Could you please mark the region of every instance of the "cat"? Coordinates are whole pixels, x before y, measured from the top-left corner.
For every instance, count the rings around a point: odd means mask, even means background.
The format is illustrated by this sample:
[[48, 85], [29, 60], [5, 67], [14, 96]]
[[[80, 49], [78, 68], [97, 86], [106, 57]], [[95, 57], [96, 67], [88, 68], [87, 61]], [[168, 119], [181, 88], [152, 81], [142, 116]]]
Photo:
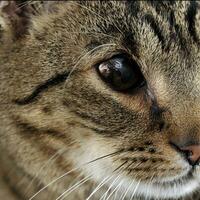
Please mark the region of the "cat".
[[106, 200], [173, 199], [196, 200], [200, 199], [200, 168], [199, 164], [200, 156], [200, 80], [200, 5], [198, 1], [0, 1], [0, 164], [0, 199], [5, 200]]

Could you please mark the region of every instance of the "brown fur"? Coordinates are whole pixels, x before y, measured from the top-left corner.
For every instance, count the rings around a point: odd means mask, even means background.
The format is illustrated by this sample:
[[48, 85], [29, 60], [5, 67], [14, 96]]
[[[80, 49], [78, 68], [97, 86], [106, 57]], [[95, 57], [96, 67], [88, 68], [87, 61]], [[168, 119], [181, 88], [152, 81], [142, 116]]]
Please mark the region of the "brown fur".
[[[14, 2], [8, 3], [12, 9], [0, 9], [0, 33], [1, 37], [0, 60], [0, 103], [0, 140], [2, 177], [6, 177], [6, 183], [12, 192], [6, 195], [14, 195], [16, 199], [29, 199], [40, 189], [63, 174], [81, 165], [80, 169], [73, 171], [37, 195], [34, 199], [55, 199], [64, 191], [79, 180], [92, 174], [92, 178], [69, 195], [66, 199], [73, 200], [85, 200], [103, 178], [109, 175], [120, 174], [128, 179], [144, 182], [152, 181], [159, 182], [162, 178], [172, 177], [183, 174], [188, 169], [188, 165], [181, 155], [170, 145], [171, 141], [184, 145], [187, 141], [199, 143], [200, 139], [199, 129], [200, 89], [199, 18], [199, 9], [196, 10], [195, 24], [187, 25], [187, 12], [191, 2], [187, 1], [173, 3], [168, 5], [167, 1], [162, 3], [157, 2], [138, 1], [130, 3], [123, 1], [111, 1], [107, 2], [93, 1], [80, 2], [74, 1], [58, 3], [54, 2], [37, 4], [41, 6], [36, 13], [30, 3], [24, 5], [24, 10], [20, 10], [20, 5]], [[142, 72], [147, 81], [148, 86], [131, 94], [125, 94], [113, 90], [101, 80], [94, 68], [96, 64], [122, 52], [130, 55], [139, 63]], [[100, 199], [110, 186], [105, 184], [99, 191], [95, 193], [92, 199]], [[198, 189], [180, 198], [197, 200], [200, 196], [196, 193]], [[157, 22], [160, 31], [154, 34], [152, 18]], [[14, 29], [9, 17], [11, 14], [18, 23]], [[21, 15], [12, 10], [14, 6], [27, 15]], [[117, 199], [126, 192], [122, 189], [118, 194]], [[137, 194], [136, 199], [144, 199], [143, 195]], [[194, 171], [199, 175], [199, 166]], [[109, 157], [100, 158], [110, 153]], [[83, 164], [94, 160], [91, 164]], [[0, 194], [8, 190], [2, 189]], [[126, 199], [131, 198], [128, 193]], [[192, 36], [191, 31], [196, 32]]]

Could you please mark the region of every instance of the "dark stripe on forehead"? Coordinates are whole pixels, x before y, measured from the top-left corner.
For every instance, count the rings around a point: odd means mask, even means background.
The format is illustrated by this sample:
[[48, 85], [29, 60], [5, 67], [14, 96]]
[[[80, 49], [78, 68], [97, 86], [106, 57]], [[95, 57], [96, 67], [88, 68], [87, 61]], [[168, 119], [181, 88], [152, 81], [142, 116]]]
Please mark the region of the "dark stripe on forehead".
[[131, 31], [126, 31], [122, 40], [122, 45], [126, 48], [130, 50], [132, 54], [138, 57], [139, 57], [139, 51], [137, 43], [135, 39], [134, 40], [134, 35], [132, 31], [130, 30]]
[[161, 12], [163, 10], [161, 9], [166, 9], [174, 5], [175, 4], [175, 0], [168, 1], [164, 0], [166, 1], [161, 1], [155, 0], [157, 1], [153, 0], [149, 0], [151, 1], [147, 1], [151, 6], [155, 8], [157, 12]]
[[177, 23], [177, 21], [175, 15], [175, 11], [172, 9], [169, 11], [168, 20], [170, 27], [170, 36], [168, 44], [168, 47], [170, 47], [172, 41], [174, 41], [178, 44], [180, 45], [182, 52], [183, 50], [184, 56], [185, 54], [188, 55], [190, 53], [189, 50], [187, 39], [184, 37], [183, 30], [186, 27], [182, 27], [182, 25]]
[[127, 0], [126, 3], [127, 13], [131, 15], [132, 16], [137, 16], [137, 14], [140, 10], [140, 1], [133, 1]]
[[160, 29], [159, 24], [156, 20], [153, 15], [149, 14], [147, 14], [144, 16], [144, 20], [149, 24], [152, 29], [154, 33], [157, 37], [160, 42], [161, 42], [162, 48], [163, 50], [165, 47], [165, 39], [162, 32], [161, 27]]
[[56, 76], [52, 77], [44, 82], [45, 83], [42, 83], [35, 88], [34, 89], [31, 94], [22, 99], [18, 99], [14, 100], [15, 103], [19, 105], [24, 105], [29, 104], [37, 100], [37, 97], [43, 92], [47, 90], [51, 87], [55, 86], [63, 82], [67, 79], [69, 73], [67, 72], [63, 72], [63, 73], [55, 75]]
[[181, 25], [177, 24], [175, 24], [175, 31], [178, 38], [177, 38], [181, 47], [181, 48], [185, 54], [186, 55], [188, 56], [190, 52], [188, 48], [188, 43], [186, 38], [184, 37], [183, 32], [183, 27]]
[[175, 15], [174, 16], [174, 12], [175, 11], [171, 10], [169, 16], [170, 29], [172, 30], [176, 22]]
[[185, 18], [188, 24], [188, 29], [189, 33], [193, 39], [195, 41], [193, 42], [199, 43], [199, 39], [196, 32], [195, 23], [196, 18], [197, 10], [199, 7], [196, 1], [191, 1], [189, 6], [187, 10], [187, 12]]
[[155, 9], [156, 13], [163, 19], [167, 17], [169, 14], [170, 10], [173, 10], [173, 8], [175, 5], [175, 0], [171, 1], [154, 1], [150, 0], [152, 1], [145, 1], [149, 4], [148, 5], [154, 9]]
[[169, 27], [170, 34], [169, 35], [169, 39], [166, 46], [166, 51], [169, 52], [171, 46], [174, 41], [176, 41], [176, 35], [174, 31], [175, 19], [174, 12], [172, 9], [169, 13], [168, 17]]
[[165, 49], [169, 49], [171, 44], [172, 44], [173, 41], [178, 44], [180, 45], [181, 49], [182, 50], [184, 54], [189, 54], [188, 50], [187, 39], [183, 36], [183, 32], [182, 27], [181, 25], [177, 24], [175, 14], [173, 9], [171, 10], [170, 11], [168, 16], [168, 20], [170, 27], [170, 36], [168, 44], [168, 47]]

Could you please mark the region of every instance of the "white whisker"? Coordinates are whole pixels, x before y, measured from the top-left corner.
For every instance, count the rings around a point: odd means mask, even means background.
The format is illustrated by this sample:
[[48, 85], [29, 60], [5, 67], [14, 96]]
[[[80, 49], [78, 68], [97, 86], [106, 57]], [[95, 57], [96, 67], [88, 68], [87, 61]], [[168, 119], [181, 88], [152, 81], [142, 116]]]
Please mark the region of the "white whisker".
[[102, 180], [99, 184], [94, 190], [87, 198], [86, 200], [89, 200], [101, 187], [113, 177], [114, 176], [109, 176], [105, 178], [104, 177], [103, 182]]
[[132, 200], [138, 188], [141, 181], [140, 179], [136, 186], [134, 190], [130, 199], [131, 200]]
[[134, 182], [133, 180], [132, 182], [125, 192], [121, 199], [122, 200], [124, 200], [128, 192], [132, 186]]
[[121, 184], [123, 182], [121, 181], [114, 189], [109, 195], [106, 200], [107, 200], [111, 197]]
[[59, 177], [55, 179], [41, 189], [37, 192], [30, 198], [28, 199], [31, 200], [34, 198], [40, 193], [48, 187], [56, 182], [66, 176], [72, 172], [73, 172], [79, 169], [78, 167], [76, 168], [75, 168], [65, 173]]
[[[147, 183], [149, 186], [151, 184], [153, 179], [155, 176], [157, 172], [154, 172], [153, 174]], [[149, 187], [147, 187], [146, 194], [148, 197], [149, 193]]]
[[28, 199], [31, 200], [35, 198], [35, 197], [47, 188], [59, 180], [65, 177], [71, 173], [82, 168], [83, 167], [94, 162], [98, 161], [102, 159], [104, 159], [110, 156], [117, 155], [117, 153], [120, 153], [120, 151], [117, 151], [103, 156], [101, 156], [91, 161], [89, 161], [85, 163], [80, 166], [73, 169], [65, 173], [52, 181], [42, 188], [37, 192], [30, 198]]
[[117, 189], [119, 185], [122, 181], [120, 181], [120, 182], [112, 191], [106, 199], [107, 200], [113, 195], [111, 194], [115, 194], [114, 193]]
[[91, 175], [89, 176], [88, 176], [78, 182], [64, 192], [58, 197], [57, 196], [56, 200], [62, 200], [66, 197], [72, 192], [80, 186], [86, 182], [90, 179], [91, 179]]
[[113, 181], [109, 187], [106, 193], [102, 196], [100, 200], [102, 199], [105, 200], [107, 196], [108, 193], [113, 186], [114, 183], [119, 179], [120, 175], [118, 175]]
[[114, 200], [118, 199], [117, 198], [118, 193], [124, 181], [122, 180], [117, 187], [117, 191], [116, 189]]
[[69, 81], [71, 76], [74, 72], [78, 66], [82, 59], [83, 59], [89, 55], [94, 51], [100, 48], [108, 46], [116, 46], [116, 44], [114, 43], [106, 43], [108, 44], [103, 44], [96, 47], [91, 50], [82, 56], [83, 57], [80, 56], [78, 61], [77, 62], [73, 67], [71, 71], [69, 73], [66, 81], [65, 82], [65, 87]]
[[54, 154], [54, 155], [49, 158], [49, 161], [48, 159], [40, 169], [33, 179], [31, 181], [27, 187], [26, 192], [28, 192], [29, 188], [30, 188], [34, 181], [42, 172], [47, 167], [49, 168], [54, 161], [61, 155], [66, 152], [66, 148], [59, 150]]

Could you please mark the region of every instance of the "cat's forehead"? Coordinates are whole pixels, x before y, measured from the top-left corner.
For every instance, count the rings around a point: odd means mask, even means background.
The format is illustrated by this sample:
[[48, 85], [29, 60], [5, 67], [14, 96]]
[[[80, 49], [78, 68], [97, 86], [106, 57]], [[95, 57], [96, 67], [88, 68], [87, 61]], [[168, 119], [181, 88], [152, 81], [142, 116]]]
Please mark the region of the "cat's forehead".
[[[140, 62], [142, 70], [148, 78], [154, 85], [159, 86], [159, 92], [169, 90], [169, 85], [171, 85], [170, 89], [173, 93], [181, 91], [184, 93], [187, 90], [193, 90], [196, 96], [199, 87], [198, 84], [200, 66], [199, 63], [200, 62], [198, 49], [199, 45], [199, 28], [198, 11], [199, 3], [188, 1], [166, 1], [162, 2], [158, 1], [116, 1], [104, 2], [92, 1], [94, 2], [81, 3], [80, 10], [88, 13], [87, 17], [88, 23], [84, 23], [84, 27], [89, 29], [89, 31], [93, 31], [94, 35], [93, 36], [89, 35], [91, 38], [91, 44], [94, 44], [94, 48], [100, 44], [115, 43], [118, 49], [122, 48], [134, 56], [137, 57]], [[97, 37], [93, 37], [96, 32], [101, 33]], [[195, 91], [193, 87], [197, 87]]]
[[[167, 54], [168, 56], [171, 51], [174, 56], [181, 54], [181, 58], [176, 58], [176, 62], [185, 58], [189, 58], [191, 54], [197, 54], [197, 51], [199, 43], [199, 14], [198, 3], [187, 1], [175, 2], [177, 1], [167, 1], [163, 2], [155, 1], [111, 1], [109, 2], [90, 1], [81, 4], [80, 8], [81, 12], [86, 13], [84, 21], [81, 28], [94, 33], [99, 33], [98, 37], [100, 38], [102, 43], [109, 42], [105, 38], [110, 36], [109, 41], [118, 42], [126, 48], [136, 54], [140, 50], [142, 54], [146, 54], [147, 50], [150, 57], [155, 51], [158, 58], [159, 55], [161, 58]], [[89, 37], [92, 38], [90, 33]], [[157, 58], [151, 58], [154, 60]], [[191, 64], [192, 57], [190, 61]]]
[[169, 84], [171, 91], [183, 91], [189, 90], [198, 85], [198, 73], [200, 69], [199, 60], [199, 14], [199, 3], [191, 1], [166, 1], [162, 2], [158, 1], [82, 1], [78, 2], [74, 1], [69, 1], [62, 4], [58, 13], [51, 24], [47, 22], [43, 23], [44, 28], [40, 36], [40, 29], [37, 29], [38, 38], [43, 38], [49, 44], [56, 39], [62, 42], [62, 49], [70, 49], [72, 59], [76, 60], [84, 55], [84, 64], [80, 63], [82, 68], [86, 66], [92, 67], [97, 59], [104, 60], [122, 50], [130, 55], [140, 63], [141, 70], [152, 84], [157, 84], [161, 90], [165, 91], [169, 89]]

